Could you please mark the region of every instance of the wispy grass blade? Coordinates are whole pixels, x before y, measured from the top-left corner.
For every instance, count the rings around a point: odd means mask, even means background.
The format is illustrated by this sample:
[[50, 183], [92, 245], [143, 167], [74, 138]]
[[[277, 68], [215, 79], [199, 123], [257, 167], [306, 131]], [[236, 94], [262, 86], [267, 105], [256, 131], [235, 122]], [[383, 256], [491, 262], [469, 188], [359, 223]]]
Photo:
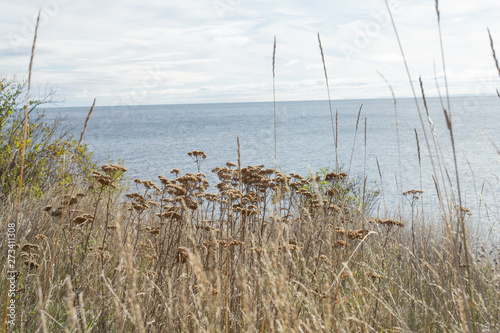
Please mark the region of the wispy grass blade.
[[[500, 77], [500, 68], [498, 60], [496, 54], [494, 46], [493, 37], [492, 39], [491, 33], [489, 29], [489, 28], [487, 29], [488, 33], [490, 42], [490, 44], [492, 51], [493, 58], [495, 62], [495, 65], [497, 69], [499, 75]], [[500, 98], [500, 95], [497, 89], [497, 93], [499, 96]]]
[[334, 124], [333, 113], [330, 93], [329, 82], [324, 54], [321, 41], [320, 35], [319, 33], [317, 34], [319, 46], [321, 54], [326, 83], [328, 96], [329, 106], [331, 118], [332, 132], [334, 142], [336, 162], [336, 170], [339, 170], [338, 149], [336, 132]]
[[445, 88], [447, 103], [447, 107], [450, 112], [451, 108], [449, 96], [448, 84], [446, 67], [446, 63], [444, 53], [443, 41], [442, 39], [441, 24], [440, 17], [439, 4], [438, 0], [436, 0], [435, 3], [438, 25], [438, 30], [440, 45], [440, 50], [443, 69], [443, 72], [445, 84]]
[[276, 36], [274, 36], [274, 40], [273, 53], [272, 61], [273, 83], [273, 97], [274, 119], [274, 155], [275, 169], [276, 171], [277, 155], [277, 127], [276, 108], [276, 104], [275, 83], [275, 73], [276, 51], [276, 47], [277, 43], [276, 40]]
[[22, 191], [23, 183], [23, 176], [25, 159], [26, 145], [27, 138], [28, 118], [30, 98], [31, 83], [33, 64], [35, 50], [38, 30], [41, 12], [41, 9], [38, 14], [37, 20], [32, 47], [31, 56], [29, 65], [28, 80], [28, 84], [26, 100], [26, 104], [24, 122], [23, 135], [21, 155], [21, 160], [19, 181], [18, 196], [18, 208], [16, 222], [16, 236], [19, 222], [20, 214], [20, 207]]
[[358, 112], [354, 135], [353, 144], [351, 151], [351, 155], [349, 164], [348, 173], [349, 175], [350, 173], [351, 167], [353, 159], [353, 155], [355, 148], [356, 140], [359, 124], [360, 117], [363, 106], [363, 104], [361, 104], [361, 105]]
[[381, 182], [381, 191], [383, 200], [384, 210], [384, 214], [388, 213], [387, 212], [386, 202], [384, 189], [384, 185], [383, 178], [381, 170], [378, 159], [378, 157], [376, 157], [376, 162], [379, 175]]
[[[24, 168], [27, 138], [28, 118], [29, 111], [31, 83], [33, 64], [35, 49], [41, 12], [40, 8], [37, 19], [34, 35], [29, 66], [28, 79], [28, 86], [27, 91], [25, 112], [24, 121], [23, 135], [21, 155], [21, 159], [19, 180], [18, 187], [18, 193], [15, 224], [14, 229], [14, 239], [17, 244], [17, 237], [20, 220], [21, 206], [21, 200], [23, 184]], [[10, 293], [7, 293], [7, 301], [5, 307], [5, 311], [2, 326], [2, 330], [4, 333], [6, 329], [7, 319], [7, 310], [8, 312], [7, 304], [9, 304], [10, 297]]]
[[[377, 72], [385, 82], [390, 90], [393, 101], [393, 105], [395, 116], [396, 138], [397, 142], [398, 156], [398, 174], [397, 178], [399, 178], [397, 182], [398, 186], [399, 192], [402, 192], [403, 183], [402, 180], [403, 175], [402, 174], [401, 160], [402, 160], [401, 156], [401, 152], [400, 129], [398, 113], [397, 102], [395, 94], [392, 86], [385, 76], [377, 70]], [[399, 204], [400, 210], [402, 206], [402, 199], [403, 198], [399, 197]], [[401, 210], [399, 214], [401, 215]]]
[[[443, 73], [445, 81], [446, 96], [447, 100], [448, 112], [444, 111], [450, 135], [452, 146], [456, 177], [459, 207], [462, 207], [462, 202], [459, 177], [458, 166], [454, 136], [453, 137], [451, 108], [449, 96], [447, 77], [443, 43], [441, 30], [439, 4], [438, 0], [436, 0], [436, 11], [438, 23], [438, 28], [440, 43], [441, 54], [443, 69]], [[466, 238], [466, 233], [464, 219], [464, 215], [460, 213], [458, 215], [458, 221], [461, 225], [463, 242], [464, 243], [465, 257], [467, 269], [469, 298], [470, 298], [469, 306], [471, 314], [473, 332], [476, 333], [477, 331], [475, 313], [475, 309], [471, 282], [471, 273], [469, 263], [468, 242]], [[498, 62], [496, 62], [497, 68], [498, 70]], [[491, 36], [490, 36], [490, 40], [492, 43]], [[500, 76], [500, 69], [499, 74]]]
[[92, 105], [90, 110], [85, 121], [84, 127], [81, 133], [81, 134], [77, 147], [79, 147], [82, 141], [90, 118], [93, 112], [95, 106], [96, 100], [96, 98], [95, 98]]

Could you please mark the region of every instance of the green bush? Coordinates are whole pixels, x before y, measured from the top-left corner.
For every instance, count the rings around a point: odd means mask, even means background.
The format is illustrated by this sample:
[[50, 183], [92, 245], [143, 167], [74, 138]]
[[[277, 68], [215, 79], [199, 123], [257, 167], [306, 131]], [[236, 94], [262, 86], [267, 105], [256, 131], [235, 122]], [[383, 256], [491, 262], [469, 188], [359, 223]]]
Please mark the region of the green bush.
[[[60, 118], [51, 123], [46, 122], [44, 112], [39, 111], [41, 106], [53, 100], [54, 93], [50, 92], [41, 98], [29, 101], [29, 115], [23, 177], [23, 195], [38, 197], [53, 186], [66, 185], [89, 174], [91, 169], [96, 167], [92, 160], [92, 155], [84, 144], [78, 146], [78, 141], [65, 130]], [[18, 187], [21, 168], [23, 135], [26, 103], [26, 85], [15, 78], [0, 77], [0, 200], [3, 200], [15, 191]]]
[[350, 177], [347, 173], [331, 169], [328, 167], [324, 167], [314, 174], [308, 176], [308, 180], [314, 181], [304, 187], [311, 193], [318, 194], [324, 199], [328, 198], [338, 203], [342, 203], [347, 207], [359, 209], [367, 215], [371, 214], [378, 200], [379, 192], [376, 185], [376, 180], [372, 183], [365, 182], [362, 177]]

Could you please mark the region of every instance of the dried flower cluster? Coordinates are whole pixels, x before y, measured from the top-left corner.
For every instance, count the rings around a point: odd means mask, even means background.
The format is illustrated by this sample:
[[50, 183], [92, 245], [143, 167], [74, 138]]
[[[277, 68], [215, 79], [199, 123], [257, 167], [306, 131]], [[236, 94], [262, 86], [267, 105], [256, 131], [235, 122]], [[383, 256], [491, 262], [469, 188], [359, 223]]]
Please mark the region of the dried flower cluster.
[[401, 227], [405, 227], [405, 225], [403, 222], [391, 219], [386, 219], [374, 218], [369, 220], [370, 223], [376, 223], [381, 225], [394, 226]]

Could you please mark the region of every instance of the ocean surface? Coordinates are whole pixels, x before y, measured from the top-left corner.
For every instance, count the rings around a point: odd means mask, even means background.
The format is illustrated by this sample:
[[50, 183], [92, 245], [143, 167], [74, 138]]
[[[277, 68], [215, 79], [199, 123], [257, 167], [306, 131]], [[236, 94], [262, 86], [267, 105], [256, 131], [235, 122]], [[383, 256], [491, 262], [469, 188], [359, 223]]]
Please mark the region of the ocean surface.
[[[90, 119], [84, 141], [100, 160], [119, 161], [128, 168], [127, 174], [130, 178], [151, 179], [158, 182], [157, 175], [164, 175], [171, 178], [170, 170], [177, 168], [183, 172], [197, 172], [196, 165], [186, 152], [202, 149], [208, 156], [201, 168], [213, 186], [217, 182], [211, 171], [213, 167], [237, 161], [237, 136], [240, 140], [242, 166], [259, 164], [274, 167], [274, 109], [272, 101], [257, 103], [121, 106], [96, 106]], [[412, 189], [424, 190], [421, 198], [428, 214], [439, 214], [433, 177], [432, 157], [436, 170], [442, 165], [448, 172], [442, 174], [456, 189], [455, 167], [450, 136], [440, 99], [427, 98], [428, 118], [423, 102], [419, 100], [421, 119], [414, 99], [397, 99], [396, 103], [391, 99], [346, 100], [332, 101], [334, 123], [338, 138], [338, 158], [340, 166], [353, 177], [366, 177], [368, 184], [377, 186], [381, 192], [378, 208], [380, 214], [393, 214], [400, 207], [407, 212], [409, 206], [401, 192]], [[463, 206], [469, 207], [475, 215], [488, 220], [489, 224], [497, 223], [492, 215], [499, 217], [499, 207], [496, 198], [500, 199], [500, 156], [494, 145], [500, 148], [500, 99], [496, 96], [485, 97], [469, 96], [450, 98], [450, 106]], [[305, 175], [325, 167], [335, 168], [336, 158], [329, 101], [276, 102], [277, 138], [277, 163], [284, 172]], [[79, 138], [89, 107], [45, 108], [47, 122], [61, 116]], [[415, 130], [419, 139], [420, 163]], [[437, 171], [437, 180], [441, 182], [442, 173]], [[433, 134], [438, 139], [435, 144], [432, 138]], [[435, 150], [439, 151], [439, 162]]]

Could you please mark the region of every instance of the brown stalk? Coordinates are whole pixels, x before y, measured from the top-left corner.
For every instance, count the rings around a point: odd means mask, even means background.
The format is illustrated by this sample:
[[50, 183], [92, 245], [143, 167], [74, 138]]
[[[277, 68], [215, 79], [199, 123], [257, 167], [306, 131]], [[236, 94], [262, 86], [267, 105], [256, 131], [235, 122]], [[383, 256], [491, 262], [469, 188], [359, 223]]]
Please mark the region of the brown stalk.
[[[402, 192], [403, 182], [402, 183], [401, 151], [400, 145], [399, 122], [397, 103], [396, 97], [392, 86], [389, 82], [384, 75], [377, 70], [377, 72], [385, 82], [390, 90], [393, 101], [393, 104], [395, 115], [396, 134], [398, 151], [398, 173], [399, 177], [396, 176], [396, 180], [397, 186], [399, 183], [399, 192]], [[399, 215], [401, 219], [402, 212], [401, 214], [402, 200], [399, 196]]]
[[[18, 228], [20, 220], [20, 211], [21, 199], [23, 184], [23, 175], [25, 158], [25, 154], [27, 137], [27, 133], [29, 106], [30, 96], [31, 82], [33, 62], [37, 36], [41, 12], [41, 8], [38, 14], [36, 25], [35, 29], [30, 61], [29, 65], [28, 84], [25, 113], [22, 145], [19, 184], [17, 205], [15, 226], [14, 239], [17, 243], [17, 236]], [[8, 292], [3, 322], [2, 327], [2, 332], [5, 332], [6, 328], [7, 314], [7, 305], [10, 299]]]
[[[226, 232], [226, 285], [226, 291], [225, 295], [226, 305], [225, 317], [226, 323], [226, 333], [230, 332], [229, 331], [229, 276], [230, 268], [229, 270], [230, 250], [230, 215], [231, 217], [233, 211], [229, 210], [228, 215], [227, 227]], [[230, 194], [229, 202], [232, 203], [231, 196]]]
[[[244, 193], [242, 191], [242, 182], [241, 161], [241, 153], [239, 136], [237, 136], [237, 140], [238, 160], [238, 165], [239, 185], [239, 189], [240, 193]], [[245, 236], [246, 220], [245, 215], [241, 215], [241, 242], [245, 242]], [[240, 249], [240, 255], [243, 259], [243, 254], [244, 254], [243, 250], [243, 246], [241, 246]]]
[[[490, 32], [489, 28], [487, 29], [490, 41], [490, 45], [492, 50], [492, 53], [499, 76], [500, 76], [500, 68], [498, 60], [496, 56], [496, 52], [495, 52], [493, 40]], [[497, 93], [498, 95], [498, 91], [497, 89]]]
[[335, 151], [336, 159], [336, 170], [339, 171], [338, 151], [337, 150], [338, 146], [337, 145], [337, 138], [335, 129], [334, 124], [332, 107], [331, 100], [330, 92], [329, 83], [327, 72], [325, 59], [321, 41], [319, 32], [318, 35], [318, 41], [321, 54], [324, 71], [327, 89], [329, 105], [331, 118], [332, 131], [333, 135]]
[[[393, 27], [404, 64], [414, 99], [417, 109], [429, 155], [434, 174], [437, 175], [434, 159], [431, 152], [429, 141], [425, 128], [422, 115], [418, 101], [407, 61], [399, 35], [387, 0], [385, 0], [386, 7]], [[459, 205], [461, 206], [461, 199], [456, 152], [452, 128], [451, 115], [445, 109], [444, 112], [450, 134], [453, 151], [456, 177], [458, 190]], [[468, 265], [467, 267], [469, 296], [471, 301], [470, 306], [472, 321], [472, 328], [475, 333], [477, 330], [475, 320], [475, 312], [473, 302], [470, 270]], [[465, 238], [465, 231], [463, 228], [462, 234], [465, 250], [466, 264], [468, 264], [467, 242]], [[454, 259], [455, 269], [459, 272], [459, 260], [458, 256], [459, 254], [454, 251]], [[440, 15], [438, 3], [438, 0], [436, 0], [436, 9], [438, 17], [438, 22], [439, 30], [440, 32]], [[443, 62], [443, 69], [445, 70], [444, 56], [442, 39], [440, 39], [441, 51]], [[463, 221], [462, 214], [460, 214], [458, 223], [463, 226]], [[448, 106], [449, 104], [449, 96], [447, 92]], [[447, 88], [447, 81], [445, 78], [446, 90]], [[446, 220], [445, 216], [442, 217]]]
[[89, 112], [85, 121], [84, 127], [81, 134], [77, 147], [79, 147], [83, 139], [88, 123], [95, 106], [96, 101], [96, 97], [93, 102], [92, 106]]
[[[456, 178], [459, 203], [459, 207], [461, 207], [462, 203], [459, 178], [457, 158], [456, 153], [455, 142], [452, 129], [451, 110], [449, 98], [446, 70], [442, 37], [441, 30], [439, 5], [438, 0], [436, 0], [436, 9], [438, 21], [438, 26], [442, 61], [445, 81], [446, 94], [449, 114], [443, 109], [450, 133], [451, 140], [454, 160]], [[467, 268], [468, 287], [470, 302], [470, 309], [472, 320], [472, 328], [474, 333], [477, 333], [475, 308], [473, 298], [471, 274], [469, 263], [468, 243], [466, 237], [465, 225], [464, 221], [463, 214], [459, 214], [458, 220], [462, 227], [462, 236], [464, 244], [465, 253], [465, 257]], [[489, 34], [496, 66], [500, 76], [500, 71], [493, 47], [493, 42], [491, 38], [491, 34]], [[465, 291], [463, 297], [465, 298]]]
[[17, 232], [20, 216], [20, 212], [21, 196], [23, 184], [23, 175], [25, 158], [25, 154], [27, 137], [28, 115], [30, 96], [32, 69], [38, 29], [41, 11], [41, 9], [39, 12], [35, 29], [34, 38], [32, 46], [31, 57], [29, 66], [28, 87], [26, 99], [25, 117], [24, 122], [23, 136], [21, 156], [20, 174], [19, 183], [18, 195], [17, 208], [17, 214], [15, 230], [16, 238], [17, 236]]
[[272, 62], [273, 82], [273, 97], [274, 117], [274, 148], [275, 152], [274, 156], [275, 168], [276, 171], [277, 155], [277, 126], [276, 111], [276, 107], [275, 86], [275, 66], [276, 46], [276, 35], [274, 38], [273, 55]]
[[450, 110], [450, 102], [449, 97], [448, 84], [446, 70], [446, 64], [444, 54], [444, 50], [442, 36], [441, 30], [439, 5], [438, 0], [435, 1], [435, 6], [438, 22], [438, 29], [440, 44], [441, 57], [444, 75], [447, 104], [448, 110]]
[[387, 213], [387, 210], [385, 196], [383, 179], [379, 163], [378, 158], [377, 156], [376, 158], [376, 162], [380, 179], [381, 181], [381, 190], [383, 199], [384, 209], [384, 213]]
[[356, 124], [354, 136], [352, 149], [351, 150], [351, 155], [350, 159], [349, 166], [347, 173], [350, 174], [351, 167], [352, 163], [356, 140], [358, 129], [360, 117], [363, 106], [363, 104], [361, 104], [361, 105], [358, 112]]

